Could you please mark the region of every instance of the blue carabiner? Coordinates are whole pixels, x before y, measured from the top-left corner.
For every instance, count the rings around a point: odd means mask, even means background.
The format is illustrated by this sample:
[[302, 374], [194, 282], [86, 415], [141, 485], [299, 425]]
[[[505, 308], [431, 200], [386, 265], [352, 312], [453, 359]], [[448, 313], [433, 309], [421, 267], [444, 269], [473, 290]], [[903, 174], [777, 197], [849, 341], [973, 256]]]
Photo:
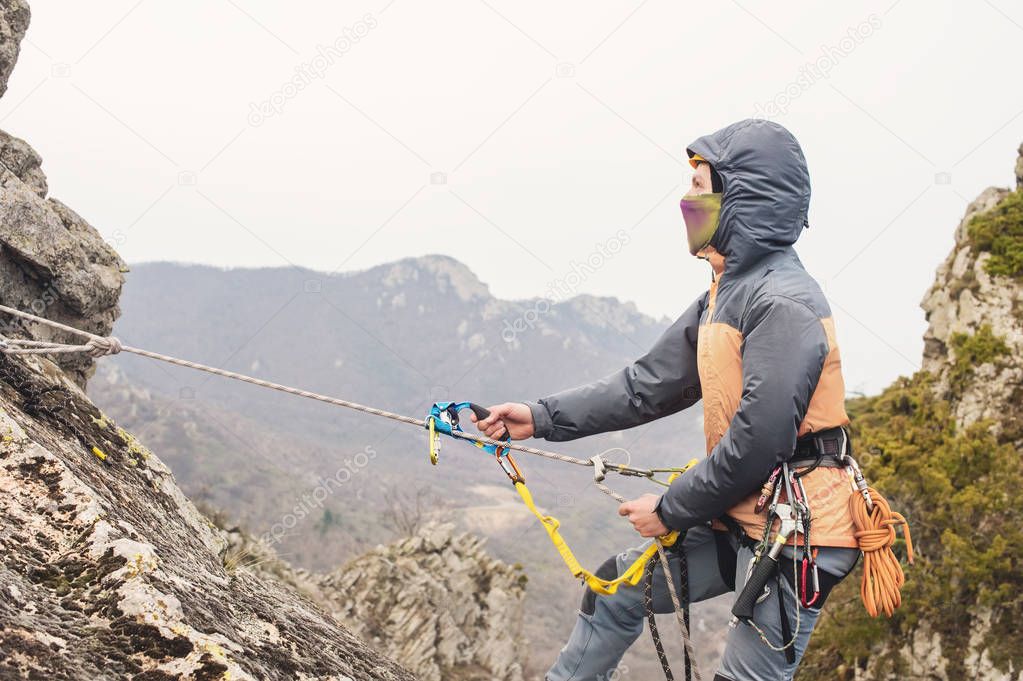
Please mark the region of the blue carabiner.
[[[433, 404], [425, 420], [426, 427], [430, 432], [430, 459], [435, 466], [439, 457], [440, 443], [439, 434], [445, 434], [453, 437], [453, 432], [464, 432], [459, 423], [459, 412], [469, 409], [475, 414], [477, 420], [489, 417], [491, 413], [486, 408], [471, 402], [439, 402]], [[510, 457], [505, 447], [475, 441], [471, 441], [475, 446], [485, 451], [494, 457], [513, 481], [522, 480], [521, 474]], [[511, 443], [511, 437], [506, 428], [503, 441]]]

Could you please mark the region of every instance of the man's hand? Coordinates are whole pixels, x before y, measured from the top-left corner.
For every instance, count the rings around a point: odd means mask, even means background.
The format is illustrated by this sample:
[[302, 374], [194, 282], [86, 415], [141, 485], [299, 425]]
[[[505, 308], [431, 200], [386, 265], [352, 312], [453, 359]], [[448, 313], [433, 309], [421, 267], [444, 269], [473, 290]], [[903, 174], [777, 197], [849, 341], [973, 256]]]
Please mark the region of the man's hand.
[[619, 505], [619, 515], [627, 516], [636, 531], [643, 537], [659, 537], [669, 533], [669, 529], [663, 523], [654, 510], [659, 498], [656, 494], [645, 494], [639, 498]]
[[477, 421], [476, 416], [471, 414], [472, 421], [476, 422], [478, 430], [488, 437], [495, 439], [503, 438], [506, 428], [513, 440], [521, 440], [534, 436], [534, 425], [531, 411], [527, 405], [520, 403], [504, 403], [488, 407], [490, 414], [488, 418]]

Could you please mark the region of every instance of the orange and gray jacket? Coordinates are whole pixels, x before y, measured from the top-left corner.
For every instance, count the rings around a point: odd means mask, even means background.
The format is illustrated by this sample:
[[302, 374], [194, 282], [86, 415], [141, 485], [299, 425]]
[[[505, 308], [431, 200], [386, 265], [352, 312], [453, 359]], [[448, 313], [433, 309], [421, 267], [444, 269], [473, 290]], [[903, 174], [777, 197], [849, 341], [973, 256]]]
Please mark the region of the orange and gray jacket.
[[[817, 282], [807, 273], [792, 246], [806, 226], [810, 186], [805, 159], [798, 142], [783, 126], [767, 121], [744, 120], [693, 142], [686, 151], [707, 160], [722, 178], [723, 194], [719, 226], [710, 243], [724, 259], [724, 271], [643, 356], [627, 367], [594, 383], [563, 391], [530, 404], [537, 437], [560, 441], [637, 426], [692, 406], [703, 398], [707, 457], [673, 483], [660, 500], [658, 510], [668, 527], [683, 530], [729, 514], [754, 538], [762, 537], [763, 517], [752, 511], [761, 486], [776, 465], [792, 457], [797, 436], [849, 423], [844, 407], [844, 384], [831, 310]], [[849, 482], [844, 469], [819, 467], [804, 478], [813, 517], [811, 540], [814, 545], [857, 547], [848, 506]]]

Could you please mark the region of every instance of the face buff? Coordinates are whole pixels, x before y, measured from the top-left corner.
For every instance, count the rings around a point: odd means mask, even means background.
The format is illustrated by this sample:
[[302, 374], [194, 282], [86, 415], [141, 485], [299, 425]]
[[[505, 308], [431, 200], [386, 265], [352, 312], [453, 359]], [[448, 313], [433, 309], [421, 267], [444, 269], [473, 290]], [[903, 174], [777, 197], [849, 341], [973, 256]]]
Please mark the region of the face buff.
[[689, 197], [685, 197], [681, 199], [680, 205], [686, 227], [689, 248], [692, 255], [695, 255], [709, 243], [718, 226], [722, 195], [721, 193], [707, 193]]

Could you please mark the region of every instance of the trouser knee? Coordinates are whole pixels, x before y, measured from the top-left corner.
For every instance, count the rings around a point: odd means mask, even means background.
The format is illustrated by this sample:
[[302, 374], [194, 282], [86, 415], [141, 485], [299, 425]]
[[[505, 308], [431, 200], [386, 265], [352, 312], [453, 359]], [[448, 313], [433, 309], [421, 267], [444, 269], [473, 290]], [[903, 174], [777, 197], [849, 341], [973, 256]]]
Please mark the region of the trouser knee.
[[[594, 573], [598, 578], [610, 580], [616, 578], [618, 574], [617, 560], [617, 556], [611, 556]], [[592, 616], [595, 613], [597, 593], [591, 590], [588, 586], [584, 586], [584, 592], [580, 609], [584, 614]]]

